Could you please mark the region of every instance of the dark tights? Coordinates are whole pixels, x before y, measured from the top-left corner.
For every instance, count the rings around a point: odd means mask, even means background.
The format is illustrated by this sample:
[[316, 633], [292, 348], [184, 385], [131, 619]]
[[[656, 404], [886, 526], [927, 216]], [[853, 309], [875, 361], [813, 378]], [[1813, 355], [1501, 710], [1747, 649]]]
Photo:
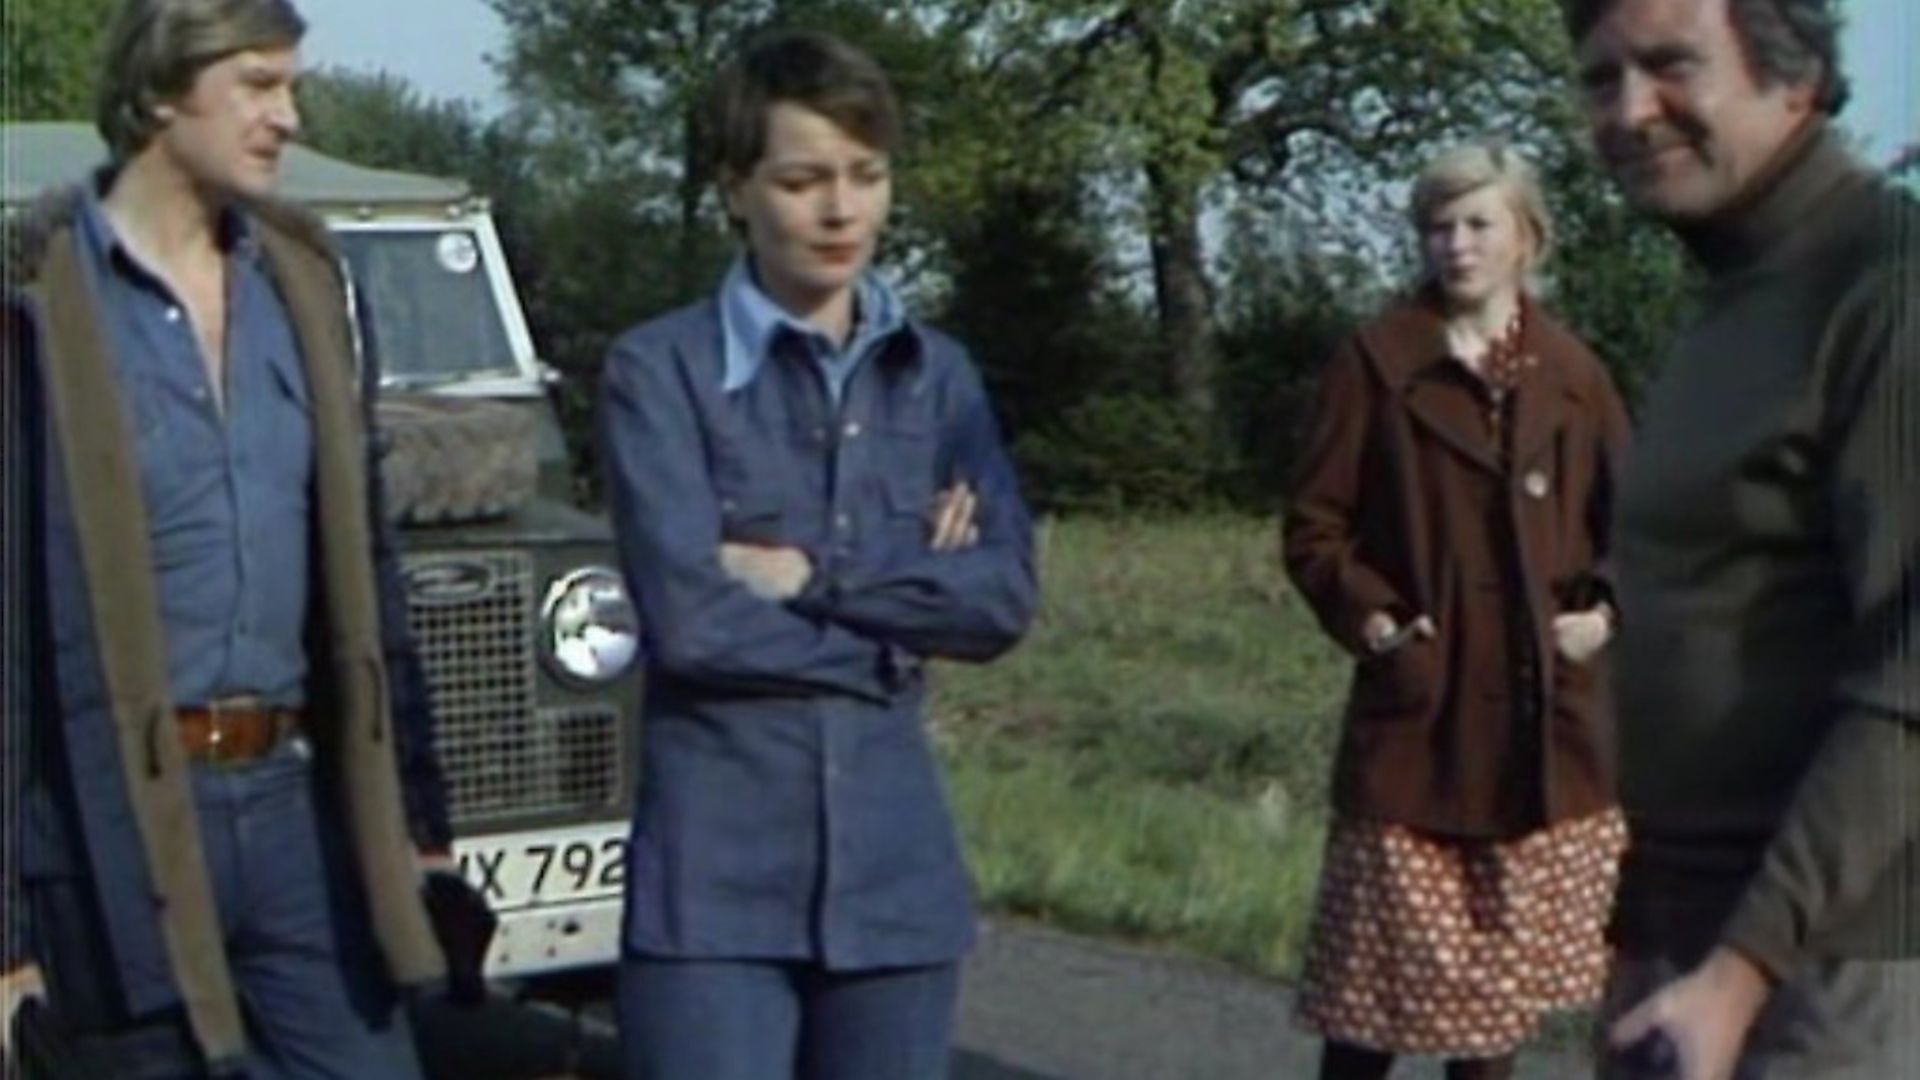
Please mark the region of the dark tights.
[[[1330, 1040], [1325, 1045], [1321, 1063], [1320, 1080], [1385, 1080], [1394, 1065], [1394, 1054]], [[1498, 1058], [1457, 1060], [1446, 1063], [1446, 1080], [1511, 1080], [1515, 1061], [1510, 1055]]]
[[1320, 1080], [1384, 1080], [1392, 1069], [1394, 1055], [1328, 1039], [1325, 1044], [1321, 1061]]
[[1449, 1061], [1446, 1067], [1446, 1080], [1510, 1080], [1513, 1074], [1515, 1062], [1511, 1055], [1487, 1059], [1469, 1059]]

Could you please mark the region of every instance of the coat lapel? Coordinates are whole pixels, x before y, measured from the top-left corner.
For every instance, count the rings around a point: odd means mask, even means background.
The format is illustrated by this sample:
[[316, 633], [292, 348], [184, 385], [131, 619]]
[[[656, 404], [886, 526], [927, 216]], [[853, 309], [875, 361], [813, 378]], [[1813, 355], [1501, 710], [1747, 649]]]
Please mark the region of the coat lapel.
[[1408, 409], [1416, 421], [1465, 458], [1489, 472], [1499, 472], [1500, 466], [1478, 418], [1466, 407], [1461, 392], [1444, 388], [1430, 375], [1415, 378], [1402, 395]]
[[350, 361], [355, 352], [338, 270], [322, 255], [262, 220], [261, 244], [298, 339], [314, 415], [317, 536], [327, 614], [328, 643], [338, 692], [337, 738], [345, 781], [339, 793], [361, 868], [374, 930], [393, 976], [404, 984], [442, 978], [445, 968], [418, 892], [418, 878], [392, 741], [389, 695], [386, 689], [377, 587], [369, 554], [373, 549], [359, 392]]
[[1578, 393], [1567, 377], [1567, 351], [1556, 337], [1557, 330], [1536, 306], [1531, 306], [1524, 336], [1522, 361], [1526, 369], [1514, 402], [1513, 461], [1516, 469], [1523, 469], [1533, 462], [1578, 408]]
[[1442, 322], [1429, 305], [1414, 299], [1396, 307], [1387, 316], [1362, 332], [1362, 342], [1386, 385], [1391, 388], [1415, 421], [1466, 459], [1490, 472], [1499, 472], [1499, 463], [1479, 421], [1464, 396], [1439, 383], [1448, 362]]
[[[1394, 389], [1416, 422], [1466, 459], [1491, 472], [1500, 472], [1499, 460], [1486, 438], [1481, 419], [1462, 403], [1463, 396], [1439, 384], [1443, 365], [1449, 363], [1441, 319], [1431, 305], [1417, 298], [1405, 302], [1363, 335], [1365, 345], [1385, 383]], [[1513, 402], [1513, 463], [1517, 470], [1533, 461], [1578, 407], [1579, 393], [1566, 374], [1567, 357], [1577, 348], [1538, 305], [1530, 302], [1523, 347], [1523, 362], [1528, 366]]]

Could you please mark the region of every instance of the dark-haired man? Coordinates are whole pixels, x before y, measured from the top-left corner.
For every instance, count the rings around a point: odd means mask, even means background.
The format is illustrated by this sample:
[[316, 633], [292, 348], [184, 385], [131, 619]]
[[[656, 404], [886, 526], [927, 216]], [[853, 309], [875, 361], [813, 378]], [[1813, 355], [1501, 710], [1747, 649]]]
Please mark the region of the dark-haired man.
[[1914, 1067], [1920, 991], [1913, 964], [1920, 913], [1920, 497], [1920, 218], [1912, 201], [1853, 160], [1828, 120], [1844, 103], [1832, 5], [1814, 0], [1566, 0], [1588, 118], [1602, 160], [1629, 201], [1676, 232], [1707, 276], [1705, 295], [1641, 410], [1641, 430], [1618, 504], [1615, 538], [1622, 625], [1617, 650], [1622, 797], [1633, 829], [1615, 924], [1618, 959], [1609, 998], [1609, 1042], [1635, 1051], [1602, 1068], [1605, 1076], [1634, 1076], [1657, 1044], [1678, 1052], [1678, 1074], [1691, 1080], [1895, 1077]]

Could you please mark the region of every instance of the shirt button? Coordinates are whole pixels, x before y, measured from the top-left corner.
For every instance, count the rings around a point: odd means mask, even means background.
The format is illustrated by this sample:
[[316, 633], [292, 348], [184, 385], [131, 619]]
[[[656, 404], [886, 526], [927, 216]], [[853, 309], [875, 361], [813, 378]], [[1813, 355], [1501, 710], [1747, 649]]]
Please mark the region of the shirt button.
[[861, 426], [858, 421], [849, 421], [844, 428], [844, 434], [846, 438], [851, 439], [857, 438], [861, 432]]
[[816, 443], [825, 444], [828, 438], [827, 428], [823, 425], [816, 425], [812, 432], [813, 438]]
[[1523, 480], [1523, 488], [1528, 495], [1535, 499], [1544, 499], [1548, 494], [1550, 487], [1548, 479], [1544, 472], [1535, 470], [1527, 472]]
[[178, 323], [182, 317], [182, 310], [177, 306], [169, 306], [165, 312], [166, 321], [170, 323]]
[[847, 531], [851, 529], [852, 523], [850, 515], [843, 513], [835, 515], [835, 526], [842, 531]]

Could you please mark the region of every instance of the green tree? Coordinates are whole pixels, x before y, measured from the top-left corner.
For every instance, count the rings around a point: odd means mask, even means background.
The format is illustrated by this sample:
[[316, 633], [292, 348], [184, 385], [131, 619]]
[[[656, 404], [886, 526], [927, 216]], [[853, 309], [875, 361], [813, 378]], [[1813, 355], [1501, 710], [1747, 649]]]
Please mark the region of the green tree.
[[585, 5], [564, 0], [490, 0], [508, 30], [509, 46], [502, 65], [513, 93], [553, 131], [567, 133], [581, 145], [595, 147], [585, 164], [590, 175], [640, 171], [665, 178], [677, 224], [676, 293], [687, 298], [706, 286], [699, 256], [715, 226], [702, 208], [712, 184], [703, 151], [709, 139], [701, 96], [707, 80], [734, 48], [742, 34], [773, 16], [780, 5], [772, 2], [666, 3], [630, 0]]
[[457, 175], [477, 183], [489, 178], [473, 174], [491, 169], [488, 140], [495, 130], [465, 102], [432, 100], [424, 97], [402, 78], [386, 72], [369, 74], [336, 68], [323, 68], [307, 73], [300, 82], [301, 140], [321, 151], [365, 165], [435, 174]]
[[1221, 429], [1231, 446], [1230, 472], [1224, 477], [1227, 497], [1240, 506], [1271, 513], [1290, 474], [1320, 371], [1338, 344], [1390, 286], [1353, 244], [1316, 244], [1319, 233], [1305, 214], [1267, 205], [1242, 204], [1231, 213], [1221, 261]]
[[100, 39], [112, 11], [112, 0], [8, 0], [0, 6], [0, 118], [7, 121], [87, 119], [93, 115], [94, 94], [99, 65]]
[[979, 361], [1034, 502], [1047, 507], [1167, 506], [1205, 486], [1207, 463], [1180, 454], [1148, 471], [1134, 468], [1135, 459], [1180, 445], [1152, 445], [1141, 437], [1149, 431], [1177, 430], [1178, 416], [1159, 399], [1151, 320], [1115, 286], [1106, 242], [1083, 204], [1091, 196], [1072, 186], [1044, 186], [1009, 177], [985, 200], [976, 214], [952, 222], [943, 249], [952, 287], [938, 321], [965, 341]]
[[1671, 231], [1628, 208], [1590, 154], [1576, 147], [1561, 160], [1544, 162], [1543, 175], [1559, 234], [1558, 249], [1548, 269], [1552, 286], [1548, 303], [1605, 362], [1630, 407], [1636, 404], [1664, 357], [1669, 339], [1696, 279]]
[[1060, 1], [1020, 5], [1027, 18], [1007, 26], [1008, 39], [1046, 55], [1038, 66], [1058, 74], [1056, 99], [1069, 103], [1078, 122], [1104, 134], [1113, 183], [1139, 193], [1137, 222], [1147, 237], [1168, 389], [1204, 427], [1213, 424], [1219, 382], [1219, 322], [1203, 224], [1207, 209], [1229, 191], [1258, 192], [1304, 183], [1335, 210], [1404, 169], [1421, 149], [1450, 133], [1492, 126], [1531, 106], [1520, 75], [1529, 61], [1513, 43], [1560, 37], [1551, 0], [1136, 0], [1125, 2]]
[[[1628, 211], [1591, 165], [1571, 102], [1568, 52], [1554, 0], [934, 0], [887, 4], [846, 0], [721, 0], [714, 2], [491, 0], [510, 28], [506, 68], [530, 128], [575, 148], [548, 192], [597, 190], [598, 214], [628, 214], [656, 250], [615, 259], [604, 244], [593, 253], [621, 266], [665, 266], [668, 298], [687, 299], [712, 287], [714, 258], [731, 244], [712, 199], [702, 98], [712, 74], [757, 30], [786, 23], [833, 29], [875, 54], [895, 78], [907, 107], [907, 142], [896, 172], [896, 212], [883, 260], [975, 347], [1014, 433], [1053, 460], [1042, 469], [1129, 498], [1127, 486], [1098, 477], [1107, 449], [1158, 442], [1191, 448], [1206, 483], [1229, 480], [1238, 497], [1265, 497], [1283, 472], [1289, 422], [1330, 339], [1401, 275], [1410, 244], [1399, 203], [1414, 166], [1441, 142], [1498, 131], [1522, 143], [1542, 165], [1566, 235], [1553, 298], [1631, 386], [1653, 363], [1682, 272], [1669, 238]], [[642, 318], [631, 297], [659, 298], [660, 274], [646, 272], [612, 307]], [[1247, 255], [1255, 242], [1279, 248], [1271, 273]], [[1153, 479], [1159, 503], [1193, 476]], [[1285, 215], [1287, 229], [1256, 228], [1261, 215]]]
[[[637, 191], [670, 212], [676, 224], [674, 275], [677, 297], [690, 300], [711, 286], [707, 254], [727, 235], [716, 204], [705, 99], [713, 77], [754, 34], [783, 24], [835, 30], [869, 49], [891, 70], [909, 102], [939, 101], [956, 69], [943, 51], [965, 28], [949, 22], [941, 34], [930, 34], [921, 20], [929, 4], [874, 4], [855, 0], [721, 0], [697, 3], [618, 0], [589, 5], [563, 0], [489, 0], [507, 27], [510, 41], [502, 65], [517, 101], [544, 131], [565, 135], [576, 145], [593, 149], [581, 163], [584, 175], [618, 174], [650, 178]], [[908, 208], [897, 221], [895, 249], [924, 234], [918, 215]], [[919, 145], [937, 110], [921, 108], [909, 113], [910, 144]], [[923, 207], [911, 169], [901, 178], [902, 207]]]

